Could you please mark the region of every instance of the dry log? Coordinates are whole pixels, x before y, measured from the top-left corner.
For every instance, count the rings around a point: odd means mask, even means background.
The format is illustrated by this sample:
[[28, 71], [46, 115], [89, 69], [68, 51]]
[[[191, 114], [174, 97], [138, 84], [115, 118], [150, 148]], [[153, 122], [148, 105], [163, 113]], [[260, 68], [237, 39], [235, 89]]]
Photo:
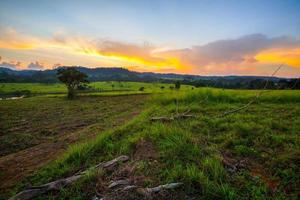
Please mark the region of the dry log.
[[[150, 188], [143, 188], [139, 186], [135, 185], [133, 185], [125, 186], [122, 190], [123, 192], [127, 192], [133, 190], [134, 190], [142, 195], [147, 196], [151, 195], [152, 193], [156, 193], [162, 191], [162, 190], [175, 189], [183, 185], [183, 183], [168, 183], [170, 184], [160, 185], [156, 187]], [[110, 197], [105, 196], [101, 198], [97, 196], [94, 196], [92, 200], [102, 200], [113, 199]]]
[[182, 183], [168, 183], [170, 184], [160, 185], [156, 187], [148, 188], [142, 188], [138, 186], [134, 185], [130, 185], [123, 188], [123, 191], [126, 191], [134, 189], [138, 189], [138, 188], [142, 191], [144, 192], [142, 193], [154, 193], [162, 191], [160, 190], [170, 189], [174, 189], [179, 187], [184, 184]]
[[113, 182], [107, 187], [111, 189], [112, 188], [116, 188], [116, 187], [129, 185], [129, 181], [127, 180], [118, 180]]
[[105, 169], [106, 168], [115, 166], [118, 162], [124, 162], [128, 160], [130, 158], [127, 156], [121, 156], [119, 157], [107, 162], [101, 163], [84, 171], [78, 173], [72, 176], [54, 181], [40, 186], [32, 187], [29, 188], [17, 194], [13, 197], [12, 197], [8, 200], [26, 200], [31, 199], [39, 195], [44, 194], [50, 191], [57, 190], [59, 190], [64, 187], [76, 181], [89, 171], [93, 169], [101, 168]]
[[139, 188], [138, 186], [134, 185], [130, 185], [125, 187], [124, 186], [123, 191], [127, 191], [132, 190]]
[[104, 169], [106, 168], [113, 167], [119, 162], [124, 162], [129, 160], [129, 157], [124, 155], [120, 156], [112, 160], [107, 162], [101, 163], [93, 167], [94, 168], [104, 168]]
[[183, 185], [183, 183], [171, 183], [169, 184], [161, 185], [156, 187], [150, 188], [146, 188], [146, 190], [145, 188], [146, 192], [150, 193], [154, 193], [159, 192], [162, 190], [167, 189], [174, 189], [179, 187]]

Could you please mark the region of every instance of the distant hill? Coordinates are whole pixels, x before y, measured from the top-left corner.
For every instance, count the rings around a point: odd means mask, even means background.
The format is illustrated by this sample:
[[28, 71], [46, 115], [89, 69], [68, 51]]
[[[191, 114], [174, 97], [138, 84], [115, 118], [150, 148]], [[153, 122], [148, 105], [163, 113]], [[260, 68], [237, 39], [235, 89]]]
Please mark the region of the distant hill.
[[[192, 75], [180, 74], [166, 73], [140, 72], [133, 71], [123, 68], [107, 68], [103, 67], [95, 68], [91, 68], [76, 66], [78, 70], [88, 75], [88, 79], [92, 82], [97, 81], [126, 81], [149, 82], [162, 82], [171, 83], [179, 80], [183, 83], [198, 86], [206, 86], [228, 88], [238, 88], [257, 89], [262, 87], [266, 80], [270, 80], [269, 88], [273, 88], [278, 87], [278, 84], [283, 84], [282, 88], [286, 88], [293, 85], [294, 82], [298, 88], [299, 83], [295, 83], [296, 79], [258, 76], [206, 76]], [[0, 66], [0, 82], [5, 83], [5, 82], [16, 83], [53, 83], [58, 82], [56, 75], [56, 73], [59, 68], [50, 70], [14, 70]]]

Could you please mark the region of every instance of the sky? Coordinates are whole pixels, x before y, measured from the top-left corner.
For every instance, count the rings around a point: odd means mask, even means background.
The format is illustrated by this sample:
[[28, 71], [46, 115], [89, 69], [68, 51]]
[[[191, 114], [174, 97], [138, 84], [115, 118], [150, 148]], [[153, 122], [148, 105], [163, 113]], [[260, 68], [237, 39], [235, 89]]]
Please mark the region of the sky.
[[250, 0], [246, 1], [234, 0], [145, 0], [112, 0], [108, 1], [90, 0], [1, 0], [0, 5], [0, 65], [14, 69], [50, 69], [60, 66], [113, 67], [123, 67], [137, 71], [167, 72], [206, 75], [270, 75], [281, 64], [285, 65], [276, 76], [285, 77], [300, 77], [300, 0]]

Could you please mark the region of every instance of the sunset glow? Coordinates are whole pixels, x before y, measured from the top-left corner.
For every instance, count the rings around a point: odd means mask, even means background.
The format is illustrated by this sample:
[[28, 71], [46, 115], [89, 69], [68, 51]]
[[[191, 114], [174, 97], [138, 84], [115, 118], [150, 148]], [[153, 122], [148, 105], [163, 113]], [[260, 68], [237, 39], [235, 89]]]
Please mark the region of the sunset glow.
[[277, 49], [259, 53], [255, 58], [260, 62], [273, 63], [285, 63], [285, 64], [290, 66], [299, 67], [300, 69], [300, 48], [297, 48], [293, 49]]
[[[193, 2], [195, 6], [181, 8], [190, 10], [187, 15], [182, 16], [179, 12], [181, 5], [175, 2], [171, 10], [159, 1], [156, 6], [161, 7], [162, 11], [149, 12], [146, 5], [133, 3], [132, 7], [122, 6], [121, 2], [113, 5], [91, 1], [88, 10], [80, 9], [85, 6], [83, 2], [72, 6], [66, 2], [61, 4], [57, 15], [42, 15], [42, 9], [48, 5], [37, 5], [35, 0], [27, 1], [32, 6], [25, 9], [35, 9], [23, 16], [22, 11], [26, 8], [19, 2], [14, 3], [15, 7], [11, 8], [11, 4], [6, 0], [0, 2], [0, 54], [1, 58], [0, 65], [12, 67], [18, 69], [25, 69], [29, 63], [34, 62], [43, 63], [43, 68], [48, 69], [59, 65], [80, 65], [88, 67], [124, 67], [142, 71], [184, 73], [210, 75], [242, 74], [263, 75], [271, 65], [284, 63], [289, 72], [282, 75], [287, 76], [297, 76], [300, 71], [300, 26], [299, 21], [293, 18], [270, 14], [266, 15], [265, 11], [269, 5], [268, 0], [257, 5], [257, 18], [268, 21], [268, 29], [262, 24], [251, 24], [255, 29], [257, 33], [250, 31], [249, 13], [243, 10], [244, 4], [236, 5], [224, 4], [224, 2], [214, 5], [216, 7], [221, 6], [224, 11], [217, 14], [213, 11], [199, 15], [196, 8], [200, 9], [203, 4]], [[273, 4], [274, 10], [279, 9], [282, 13], [295, 11], [300, 5], [296, 4], [292, 7], [285, 7], [281, 4]], [[232, 6], [237, 10], [239, 17], [237, 21], [228, 21], [227, 11], [232, 10]], [[48, 22], [46, 27], [40, 28], [44, 23], [34, 21], [37, 16]], [[216, 20], [221, 20], [223, 24], [228, 25], [226, 30], [219, 29], [220, 24]], [[103, 20], [108, 13], [115, 13], [107, 21]], [[100, 12], [96, 11], [93, 7], [108, 7]], [[56, 7], [58, 2], [49, 2], [49, 6]], [[270, 31], [276, 28], [281, 31], [275, 34]], [[129, 14], [132, 10], [144, 15]], [[179, 14], [171, 17], [166, 14], [175, 13]], [[229, 23], [234, 23], [239, 29], [232, 27]], [[276, 18], [281, 18], [280, 24], [277, 24]], [[277, 28], [289, 24], [288, 28]], [[151, 24], [148, 20], [156, 22], [156, 24]], [[248, 20], [248, 23], [242, 23], [242, 20]], [[80, 13], [77, 17], [73, 11]], [[22, 21], [16, 20], [16, 16]], [[115, 8], [119, 12], [114, 12]], [[295, 16], [300, 12], [295, 12]]]

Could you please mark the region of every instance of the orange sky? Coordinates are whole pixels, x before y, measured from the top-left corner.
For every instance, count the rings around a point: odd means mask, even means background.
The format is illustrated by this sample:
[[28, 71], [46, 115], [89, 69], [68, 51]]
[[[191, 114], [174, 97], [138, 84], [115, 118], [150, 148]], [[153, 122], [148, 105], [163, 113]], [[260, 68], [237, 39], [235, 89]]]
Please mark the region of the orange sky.
[[13, 29], [9, 28], [2, 31], [0, 41], [0, 54], [2, 63], [10, 63], [18, 69], [26, 69], [31, 62], [38, 69], [44, 68], [49, 69], [61, 65], [78, 65], [90, 67], [104, 66], [109, 67], [126, 67], [130, 69], [140, 71], [169, 72], [210, 75], [229, 74], [251, 74], [264, 75], [269, 66], [284, 63], [288, 69], [282, 76], [297, 76], [300, 71], [300, 41], [294, 38], [285, 37], [269, 38], [260, 34], [249, 35], [234, 39], [222, 40], [213, 42], [200, 46], [194, 46], [189, 48], [179, 49], [170, 46], [128, 43], [80, 36], [71, 36], [62, 32], [55, 33], [49, 38], [37, 37], [20, 33]]

